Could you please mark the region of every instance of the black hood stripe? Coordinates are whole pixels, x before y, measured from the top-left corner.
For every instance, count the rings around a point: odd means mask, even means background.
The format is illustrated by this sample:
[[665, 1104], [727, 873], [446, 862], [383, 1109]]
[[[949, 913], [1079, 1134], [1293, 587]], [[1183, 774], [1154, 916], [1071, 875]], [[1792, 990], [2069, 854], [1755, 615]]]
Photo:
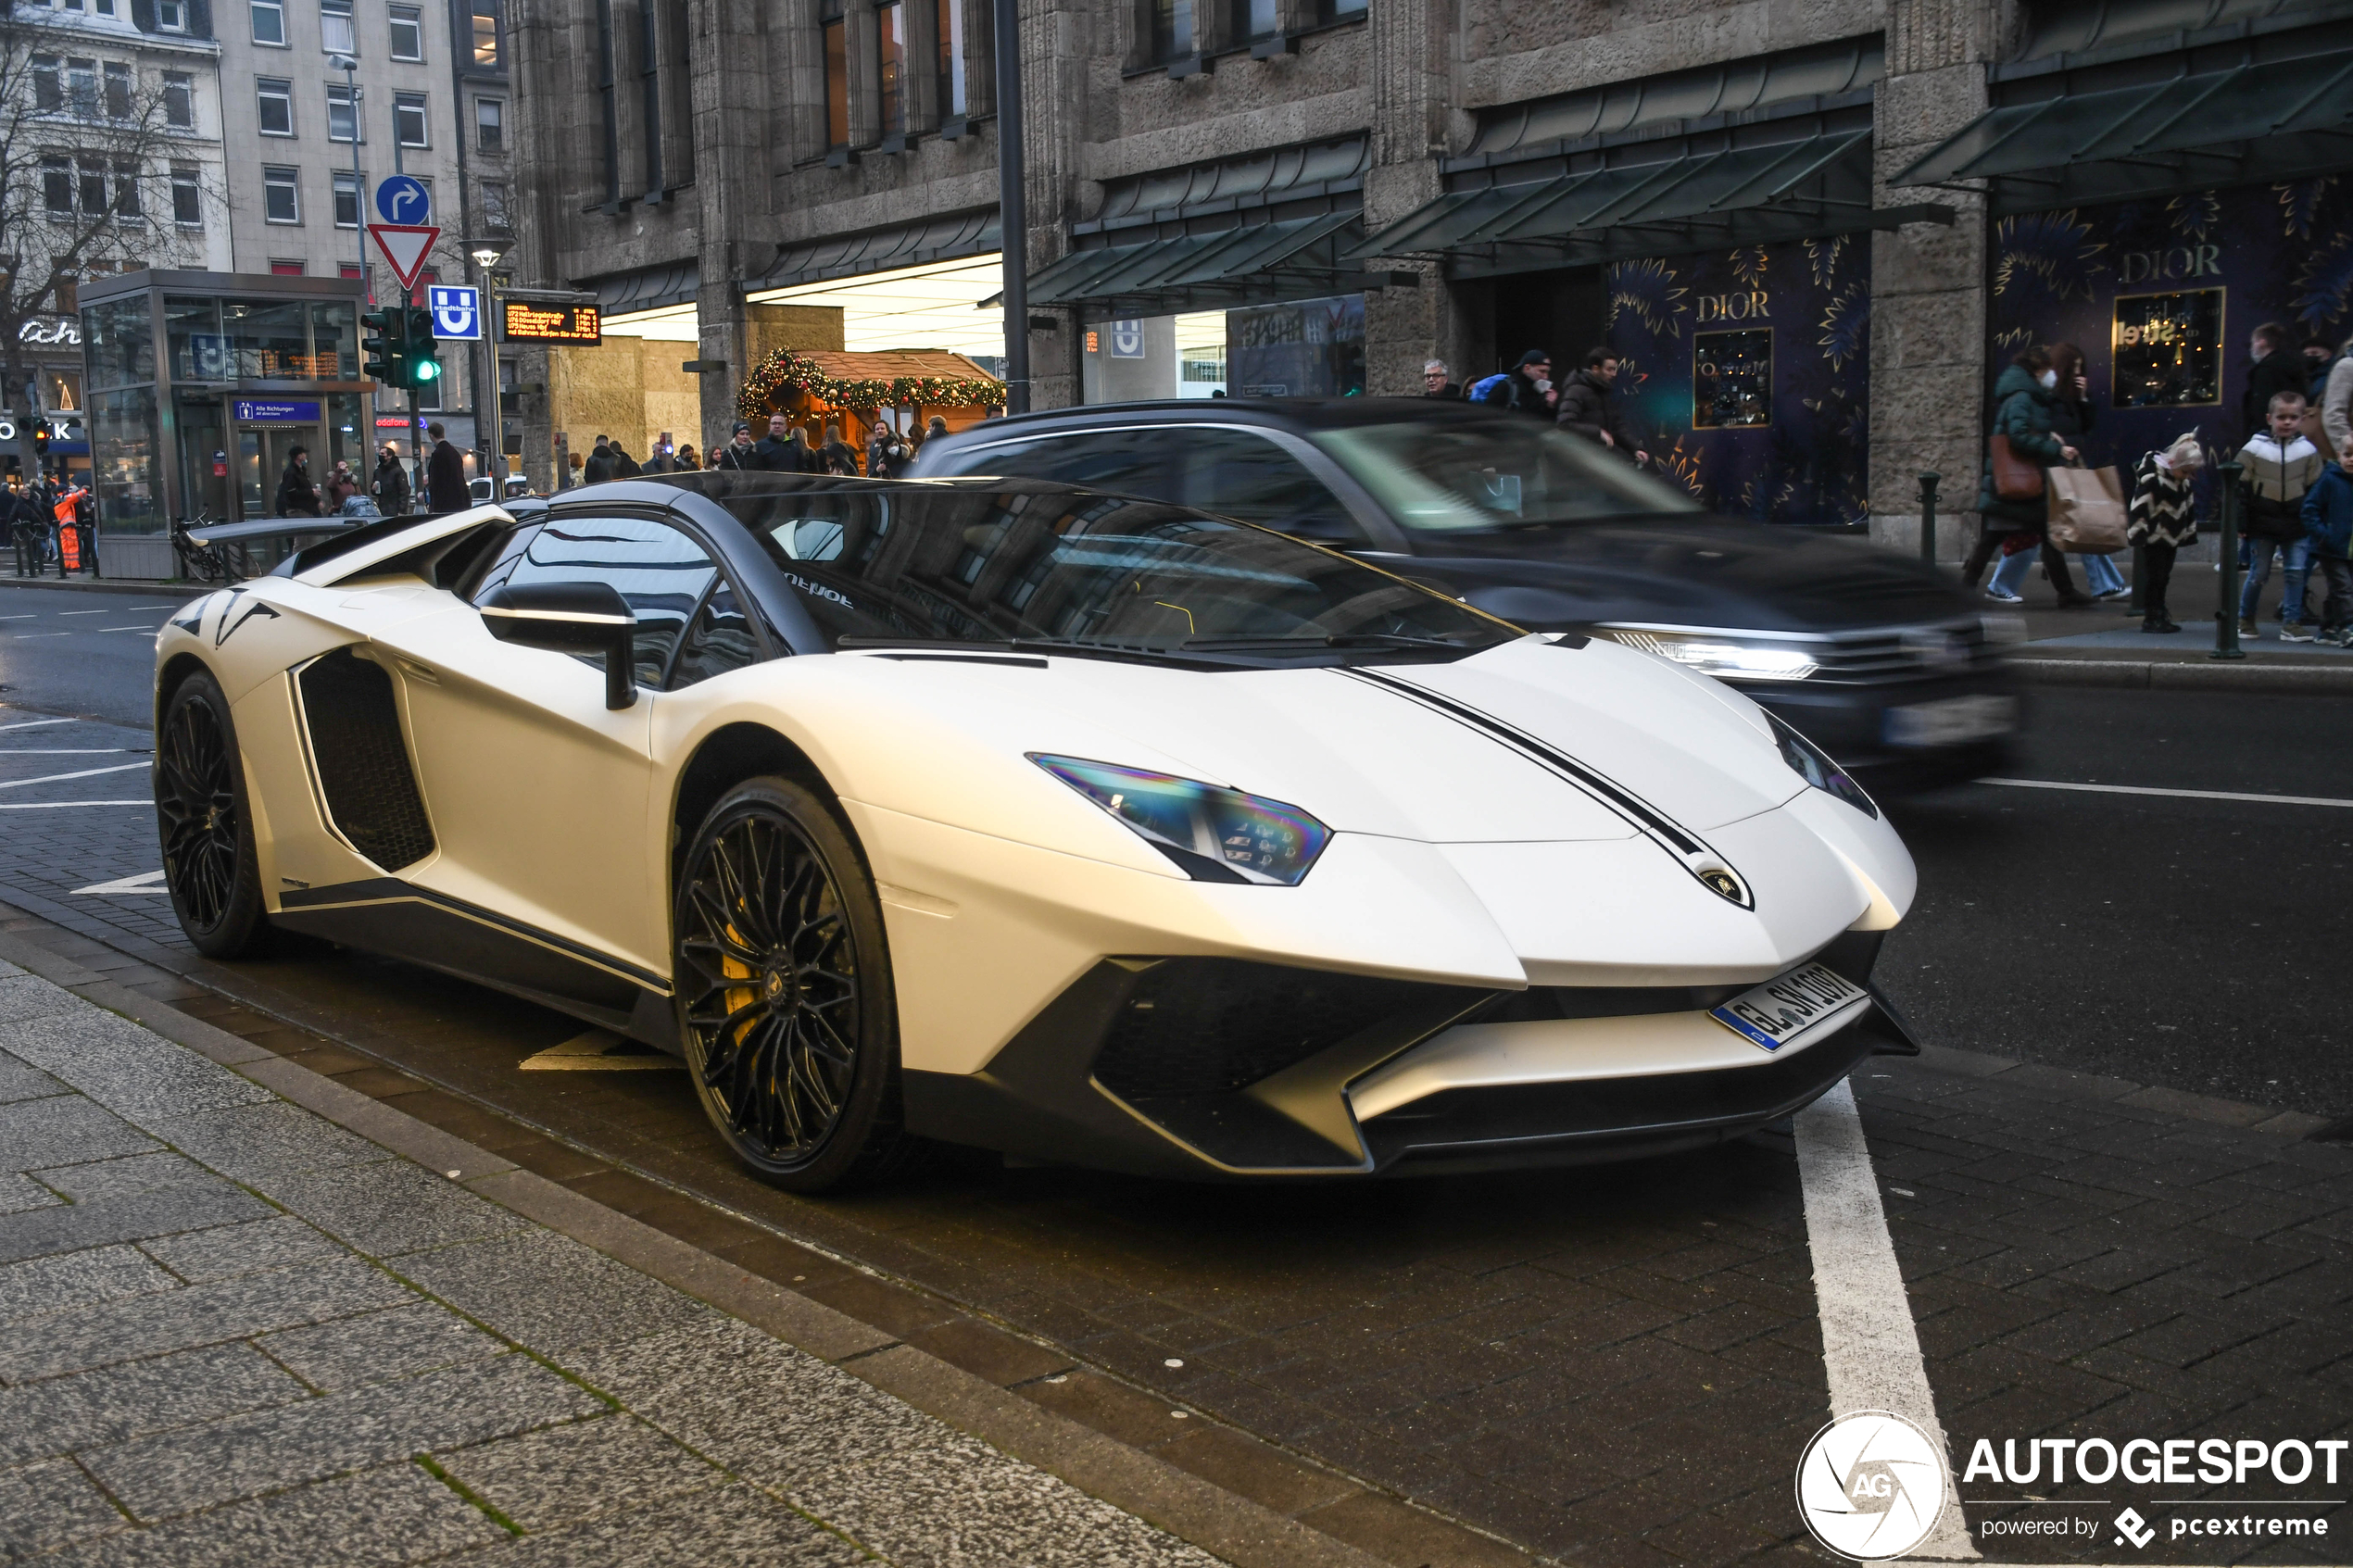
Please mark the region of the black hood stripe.
[[[1745, 879], [1718, 851], [1661, 809], [1594, 769], [1533, 735], [1466, 703], [1371, 667], [1339, 668], [1335, 672], [1383, 689], [1441, 714], [1500, 743], [1563, 779], [1617, 815], [1666, 851], [1711, 891], [1745, 909], [1755, 909], [1754, 895]], [[1710, 879], [1710, 872], [1729, 873], [1737, 893]]]

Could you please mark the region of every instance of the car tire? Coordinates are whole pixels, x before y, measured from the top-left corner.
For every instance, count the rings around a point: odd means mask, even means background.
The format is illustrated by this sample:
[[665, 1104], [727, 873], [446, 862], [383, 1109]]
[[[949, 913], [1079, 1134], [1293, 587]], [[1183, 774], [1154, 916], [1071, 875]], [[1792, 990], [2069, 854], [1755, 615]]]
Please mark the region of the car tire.
[[675, 1007], [690, 1074], [707, 1115], [738, 1159], [762, 1179], [788, 1191], [814, 1193], [870, 1185], [909, 1166], [919, 1146], [903, 1131], [895, 1001], [881, 909], [871, 876], [848, 830], [823, 797], [789, 779], [761, 776], [737, 785], [711, 808], [681, 862], [673, 931]]
[[267, 948], [271, 935], [261, 885], [254, 826], [233, 715], [223, 691], [209, 673], [197, 672], [182, 681], [168, 699], [157, 740], [153, 778], [165, 881], [178, 922], [198, 952], [214, 959], [253, 958]]

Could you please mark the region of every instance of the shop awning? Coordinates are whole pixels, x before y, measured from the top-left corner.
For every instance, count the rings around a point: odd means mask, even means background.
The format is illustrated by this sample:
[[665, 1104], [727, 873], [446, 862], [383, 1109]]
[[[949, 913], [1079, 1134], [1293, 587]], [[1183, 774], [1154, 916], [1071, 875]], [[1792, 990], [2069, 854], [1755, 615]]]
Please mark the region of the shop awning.
[[2251, 182], [2285, 182], [2353, 168], [2353, 48], [2170, 76], [2160, 81], [2087, 91], [2072, 91], [1994, 108], [1895, 177], [1891, 184], [1914, 188], [1968, 180], [1988, 180], [1993, 211], [2000, 215]]
[[1155, 315], [1270, 303], [1359, 291], [1369, 282], [1341, 253], [1363, 234], [1358, 212], [1345, 211], [1173, 236], [1138, 244], [1105, 245], [1073, 252], [1034, 273], [1028, 281], [1028, 302], [1034, 306], [1087, 306], [1105, 315]]
[[1451, 191], [1349, 251], [1350, 257], [1441, 257], [1451, 276], [1472, 277], [1755, 245], [1925, 221], [1950, 222], [1950, 208], [1926, 205], [1876, 210], [1871, 202], [1871, 132], [1849, 127], [1763, 144], [1687, 148], [1680, 156], [1642, 162], [1607, 163], [1536, 179]]
[[672, 307], [694, 303], [698, 286], [698, 263], [690, 258], [620, 274], [610, 274], [585, 281], [580, 286], [598, 292], [601, 313], [608, 318], [629, 313]]
[[854, 277], [945, 260], [987, 255], [998, 251], [1001, 242], [998, 215], [993, 207], [934, 218], [906, 225], [789, 244], [781, 246], [763, 277], [742, 284], [746, 293]]

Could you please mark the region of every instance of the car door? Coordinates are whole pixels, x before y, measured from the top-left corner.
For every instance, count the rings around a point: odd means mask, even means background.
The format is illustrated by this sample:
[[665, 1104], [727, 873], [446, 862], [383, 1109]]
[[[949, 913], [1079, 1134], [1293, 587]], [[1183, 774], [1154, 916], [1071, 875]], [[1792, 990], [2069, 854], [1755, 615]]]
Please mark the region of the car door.
[[419, 776], [443, 850], [415, 882], [506, 917], [612, 971], [659, 982], [667, 974], [664, 891], [653, 884], [645, 844], [652, 704], [692, 618], [719, 574], [710, 551], [685, 531], [655, 516], [573, 511], [556, 515], [501, 559], [475, 595], [499, 584], [590, 581], [610, 583], [636, 614], [634, 671], [641, 696], [626, 709], [608, 709], [602, 660], [494, 640], [470, 606], [387, 633], [409, 699]]

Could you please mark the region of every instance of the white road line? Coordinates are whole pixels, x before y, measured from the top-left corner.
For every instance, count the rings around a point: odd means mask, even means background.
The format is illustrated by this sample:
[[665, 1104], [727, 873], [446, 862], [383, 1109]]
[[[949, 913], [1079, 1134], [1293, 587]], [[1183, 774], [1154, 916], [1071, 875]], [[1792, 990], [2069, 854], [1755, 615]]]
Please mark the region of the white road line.
[[160, 869], [153, 872], [122, 878], [73, 890], [76, 896], [109, 896], [137, 894], [169, 895], [170, 889], [162, 884], [166, 872]]
[[95, 629], [98, 633], [123, 632], [156, 633], [161, 628], [138, 625]]
[[123, 612], [108, 607], [95, 609], [89, 609], [56, 612], [59, 617], [116, 613]]
[[21, 614], [0, 616], [0, 621], [9, 621], [38, 618], [31, 613]]
[[75, 722], [80, 721], [70, 718], [63, 718], [0, 725], [0, 733]]
[[2148, 787], [1987, 777], [1975, 782], [1991, 785], [2095, 793], [2353, 809], [2353, 799], [2250, 793]]
[[152, 798], [145, 799], [64, 801], [53, 802], [11, 802], [0, 803], [0, 810], [22, 809], [66, 809], [84, 807], [144, 807], [152, 809], [156, 803]]
[[84, 770], [28, 779], [0, 782], [0, 789], [22, 787], [147, 768], [151, 765], [145, 761]]
[[131, 613], [147, 610], [170, 610], [181, 608], [177, 605], [130, 607], [122, 612]]
[[[1953, 1458], [1935, 1408], [1905, 1285], [1893, 1248], [1874, 1172], [1851, 1087], [1844, 1080], [1793, 1119], [1831, 1411], [1885, 1411], [1912, 1420]], [[1913, 1557], [1947, 1560], [1978, 1558], [1960, 1509], [1955, 1501]]]
[[18, 633], [12, 634], [15, 640], [32, 640], [40, 638], [74, 634], [70, 632], [57, 632], [45, 633]]

